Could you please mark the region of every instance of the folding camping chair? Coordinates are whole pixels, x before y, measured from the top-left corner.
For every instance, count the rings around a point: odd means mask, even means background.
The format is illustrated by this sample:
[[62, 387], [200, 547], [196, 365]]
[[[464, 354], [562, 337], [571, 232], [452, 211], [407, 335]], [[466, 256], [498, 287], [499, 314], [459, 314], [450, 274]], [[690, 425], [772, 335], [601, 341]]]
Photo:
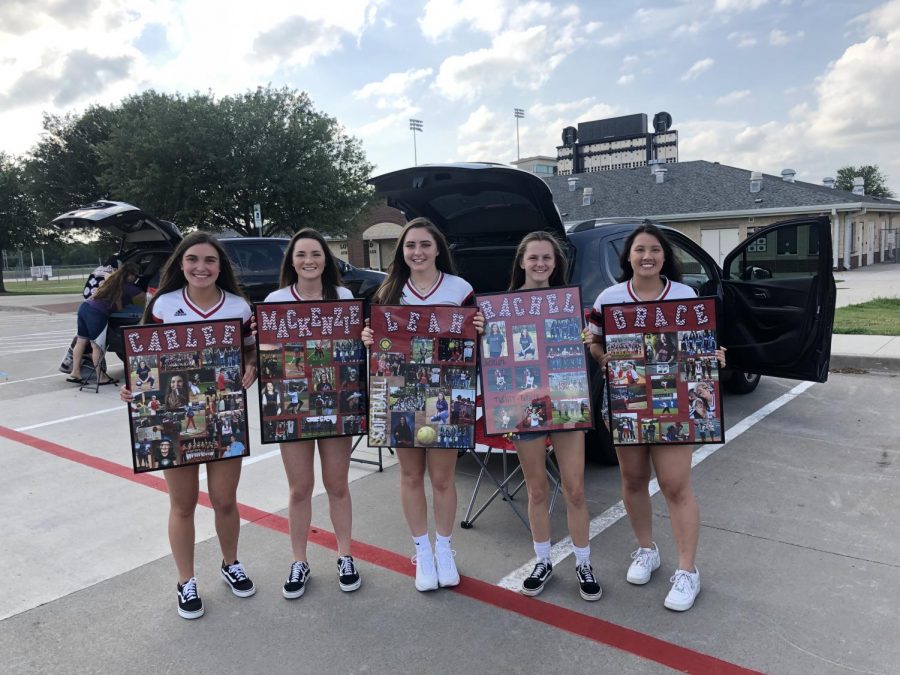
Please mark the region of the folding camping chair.
[[[106, 353], [106, 328], [94, 342], [101, 350], [100, 360], [96, 367], [93, 360], [93, 349], [86, 349], [81, 359], [80, 371], [82, 383], [79, 387], [79, 392], [92, 387], [95, 393], [99, 392], [100, 384], [115, 384], [119, 382], [107, 374]], [[59, 372], [71, 375], [74, 357], [74, 348], [77, 338], [73, 338], [59, 367]], [[107, 382], [100, 382], [104, 376]]]
[[[476, 421], [476, 447], [468, 451], [481, 468], [470, 501], [460, 526], [465, 529], [471, 529], [475, 521], [498, 496], [502, 496], [526, 528], [530, 530], [529, 522], [517, 506], [513, 499], [525, 484], [524, 478], [519, 478], [523, 470], [519, 464], [510, 472], [507, 453], [515, 453], [515, 445], [505, 437], [489, 437], [484, 434], [484, 425]], [[552, 490], [549, 508], [551, 514], [561, 487], [561, 478], [552, 457], [554, 448], [548, 441], [546, 459], [546, 471]], [[476, 509], [475, 505], [482, 482], [486, 480], [493, 484], [495, 488], [482, 505]], [[490, 463], [492, 455], [496, 456], [499, 451], [501, 462], [501, 472], [499, 476], [492, 471]], [[518, 478], [518, 484], [511, 490], [510, 485]], [[481, 412], [480, 399], [478, 405]]]

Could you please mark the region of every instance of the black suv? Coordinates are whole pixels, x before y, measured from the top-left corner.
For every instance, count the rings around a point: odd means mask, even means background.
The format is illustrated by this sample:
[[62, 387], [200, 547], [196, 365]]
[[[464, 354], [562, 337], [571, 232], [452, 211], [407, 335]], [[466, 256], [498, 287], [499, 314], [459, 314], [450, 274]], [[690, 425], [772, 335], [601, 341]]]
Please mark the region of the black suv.
[[[779, 222], [757, 232], [725, 257], [723, 270], [699, 245], [677, 230], [662, 226], [673, 245], [684, 272], [684, 280], [701, 295], [718, 297], [720, 309], [720, 342], [727, 347], [729, 368], [722, 372], [722, 381], [732, 393], [750, 393], [764, 375], [823, 382], [827, 379], [836, 292], [833, 276], [829, 218], [820, 217]], [[548, 186], [535, 174], [497, 164], [422, 165], [372, 178], [375, 190], [408, 217], [426, 216], [442, 229], [451, 244], [459, 272], [479, 292], [505, 291], [517, 245], [526, 232], [545, 229], [569, 244], [570, 284], [581, 286], [583, 309], [589, 310], [600, 291], [613, 284], [620, 272], [619, 259], [627, 235], [642, 221], [634, 219], [592, 220], [573, 224], [566, 231]], [[607, 462], [616, 461], [611, 437], [596, 414], [595, 429], [587, 438], [588, 454]], [[806, 253], [785, 257], [776, 255], [778, 233], [787, 231], [805, 244]], [[595, 414], [598, 410], [603, 381], [590, 358]]]
[[[125, 202], [100, 201], [58, 216], [50, 224], [65, 229], [102, 229], [113, 234], [120, 242], [118, 258], [121, 263], [130, 262], [137, 264], [141, 272], [137, 284], [151, 293], [155, 291], [162, 268], [183, 237], [174, 223], [156, 218]], [[232, 262], [240, 286], [252, 303], [262, 301], [272, 291], [278, 288], [281, 263], [289, 238], [221, 237], [219, 239]], [[386, 275], [381, 272], [357, 268], [338, 259], [344, 284], [359, 298], [370, 298]], [[107, 336], [107, 349], [115, 353], [124, 361], [121, 328], [139, 323], [144, 308], [132, 305], [111, 316]]]

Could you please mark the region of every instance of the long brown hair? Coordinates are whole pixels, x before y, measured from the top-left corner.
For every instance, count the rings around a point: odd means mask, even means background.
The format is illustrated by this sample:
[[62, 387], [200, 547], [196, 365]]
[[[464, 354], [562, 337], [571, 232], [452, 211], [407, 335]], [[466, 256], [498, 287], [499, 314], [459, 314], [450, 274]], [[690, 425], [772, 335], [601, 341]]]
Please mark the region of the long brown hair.
[[509, 291], [516, 291], [525, 284], [525, 271], [522, 266], [526, 249], [529, 243], [539, 241], [546, 241], [551, 244], [554, 256], [554, 270], [548, 280], [549, 286], [562, 286], [567, 280], [568, 260], [558, 240], [549, 232], [542, 230], [536, 230], [524, 236], [517, 248], [510, 279]]
[[433, 222], [423, 217], [419, 217], [408, 222], [404, 228], [396, 245], [392, 261], [387, 270], [387, 276], [373, 297], [373, 303], [378, 304], [398, 304], [404, 287], [410, 276], [411, 271], [404, 258], [404, 249], [405, 239], [410, 229], [424, 229], [430, 233], [435, 241], [438, 251], [435, 261], [436, 268], [442, 272], [455, 275], [456, 273], [449, 245], [445, 236]]
[[623, 282], [633, 278], [634, 272], [630, 262], [630, 251], [636, 237], [642, 233], [649, 234], [658, 240], [663, 250], [664, 260], [660, 274], [670, 281], [682, 282], [682, 273], [680, 263], [675, 256], [673, 247], [661, 229], [649, 222], [645, 222], [634, 229], [626, 239], [619, 260], [622, 271], [616, 281]]
[[186, 236], [171, 255], [166, 263], [161, 275], [160, 285], [152, 300], [147, 304], [142, 319], [142, 323], [148, 322], [152, 316], [152, 310], [157, 299], [165, 293], [177, 290], [186, 286], [187, 282], [181, 267], [181, 262], [187, 250], [198, 244], [209, 244], [218, 252], [220, 270], [216, 283], [217, 287], [247, 300], [239, 286], [230, 260], [222, 245], [215, 236], [210, 233], [202, 231], [197, 231]]
[[323, 290], [323, 300], [338, 300], [338, 288], [341, 284], [341, 274], [335, 258], [323, 236], [313, 228], [303, 228], [294, 234], [289, 243], [282, 261], [279, 286], [282, 288], [294, 285], [298, 279], [298, 275], [293, 265], [293, 252], [297, 241], [301, 239], [312, 239], [319, 243], [324, 253], [325, 263], [321, 279]]
[[122, 309], [124, 297], [124, 289], [130, 275], [137, 277], [140, 273], [139, 267], [133, 263], [126, 263], [107, 278], [94, 294], [93, 299], [110, 301], [114, 306], [116, 312]]

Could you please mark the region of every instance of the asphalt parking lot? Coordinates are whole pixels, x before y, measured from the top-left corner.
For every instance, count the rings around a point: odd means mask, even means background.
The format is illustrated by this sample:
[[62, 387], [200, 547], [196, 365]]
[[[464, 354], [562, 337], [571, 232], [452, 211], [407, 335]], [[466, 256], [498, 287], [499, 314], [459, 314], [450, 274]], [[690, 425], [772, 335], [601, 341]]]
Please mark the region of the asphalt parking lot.
[[[9, 582], [0, 598], [0, 647], [6, 672], [136, 672], [199, 669], [223, 672], [376, 672], [458, 673], [546, 671], [655, 672], [891, 673], [900, 660], [895, 609], [900, 585], [900, 543], [891, 533], [900, 519], [896, 427], [900, 378], [886, 375], [833, 374], [827, 383], [812, 385], [766, 378], [753, 395], [725, 398], [726, 444], [698, 449], [694, 478], [703, 522], [698, 560], [704, 588], [693, 610], [679, 615], [662, 607], [675, 557], [663, 499], [654, 496], [655, 530], [664, 565], [646, 587], [632, 587], [623, 579], [634, 543], [620, 506], [617, 469], [590, 464], [585, 481], [593, 523], [593, 563], [605, 591], [599, 603], [586, 603], [578, 596], [571, 557], [561, 559], [551, 584], [539, 598], [528, 598], [506, 589], [532, 557], [530, 535], [508, 505], [497, 499], [470, 528], [454, 531], [454, 546], [463, 581], [459, 588], [421, 595], [413, 588], [410, 541], [397, 499], [398, 475], [392, 458], [385, 453], [385, 471], [357, 463], [352, 466], [355, 555], [364, 579], [361, 590], [347, 595], [338, 591], [327, 503], [319, 485], [314, 502], [310, 589], [300, 601], [285, 601], [279, 592], [290, 563], [286, 515], [287, 487], [277, 450], [252, 443], [259, 433], [254, 391], [249, 397], [252, 458], [246, 463], [238, 495], [242, 514], [241, 558], [260, 590], [252, 599], [236, 599], [217, 577], [218, 551], [210, 509], [197, 509], [197, 572], [207, 614], [201, 621], [187, 622], [176, 616], [173, 566], [166, 537], [167, 498], [157, 476], [132, 476], [125, 409], [112, 386], [97, 394], [77, 391], [55, 370], [75, 323], [73, 313], [0, 312], [0, 431], [0, 508], [4, 517], [0, 562]], [[478, 476], [478, 463], [466, 456], [457, 470], [461, 519]], [[553, 513], [554, 541], [566, 533], [562, 503]], [[110, 374], [122, 378], [122, 364], [111, 354]], [[356, 456], [373, 459], [376, 451], [364, 448]]]

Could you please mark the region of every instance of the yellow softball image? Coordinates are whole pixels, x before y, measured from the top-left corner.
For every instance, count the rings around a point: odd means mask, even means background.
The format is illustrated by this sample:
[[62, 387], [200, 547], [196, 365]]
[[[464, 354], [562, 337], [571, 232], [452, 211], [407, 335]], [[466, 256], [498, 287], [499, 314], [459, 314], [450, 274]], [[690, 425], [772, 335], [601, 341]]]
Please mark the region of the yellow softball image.
[[433, 427], [423, 426], [416, 432], [416, 438], [420, 445], [429, 446], [435, 442], [437, 435]]

